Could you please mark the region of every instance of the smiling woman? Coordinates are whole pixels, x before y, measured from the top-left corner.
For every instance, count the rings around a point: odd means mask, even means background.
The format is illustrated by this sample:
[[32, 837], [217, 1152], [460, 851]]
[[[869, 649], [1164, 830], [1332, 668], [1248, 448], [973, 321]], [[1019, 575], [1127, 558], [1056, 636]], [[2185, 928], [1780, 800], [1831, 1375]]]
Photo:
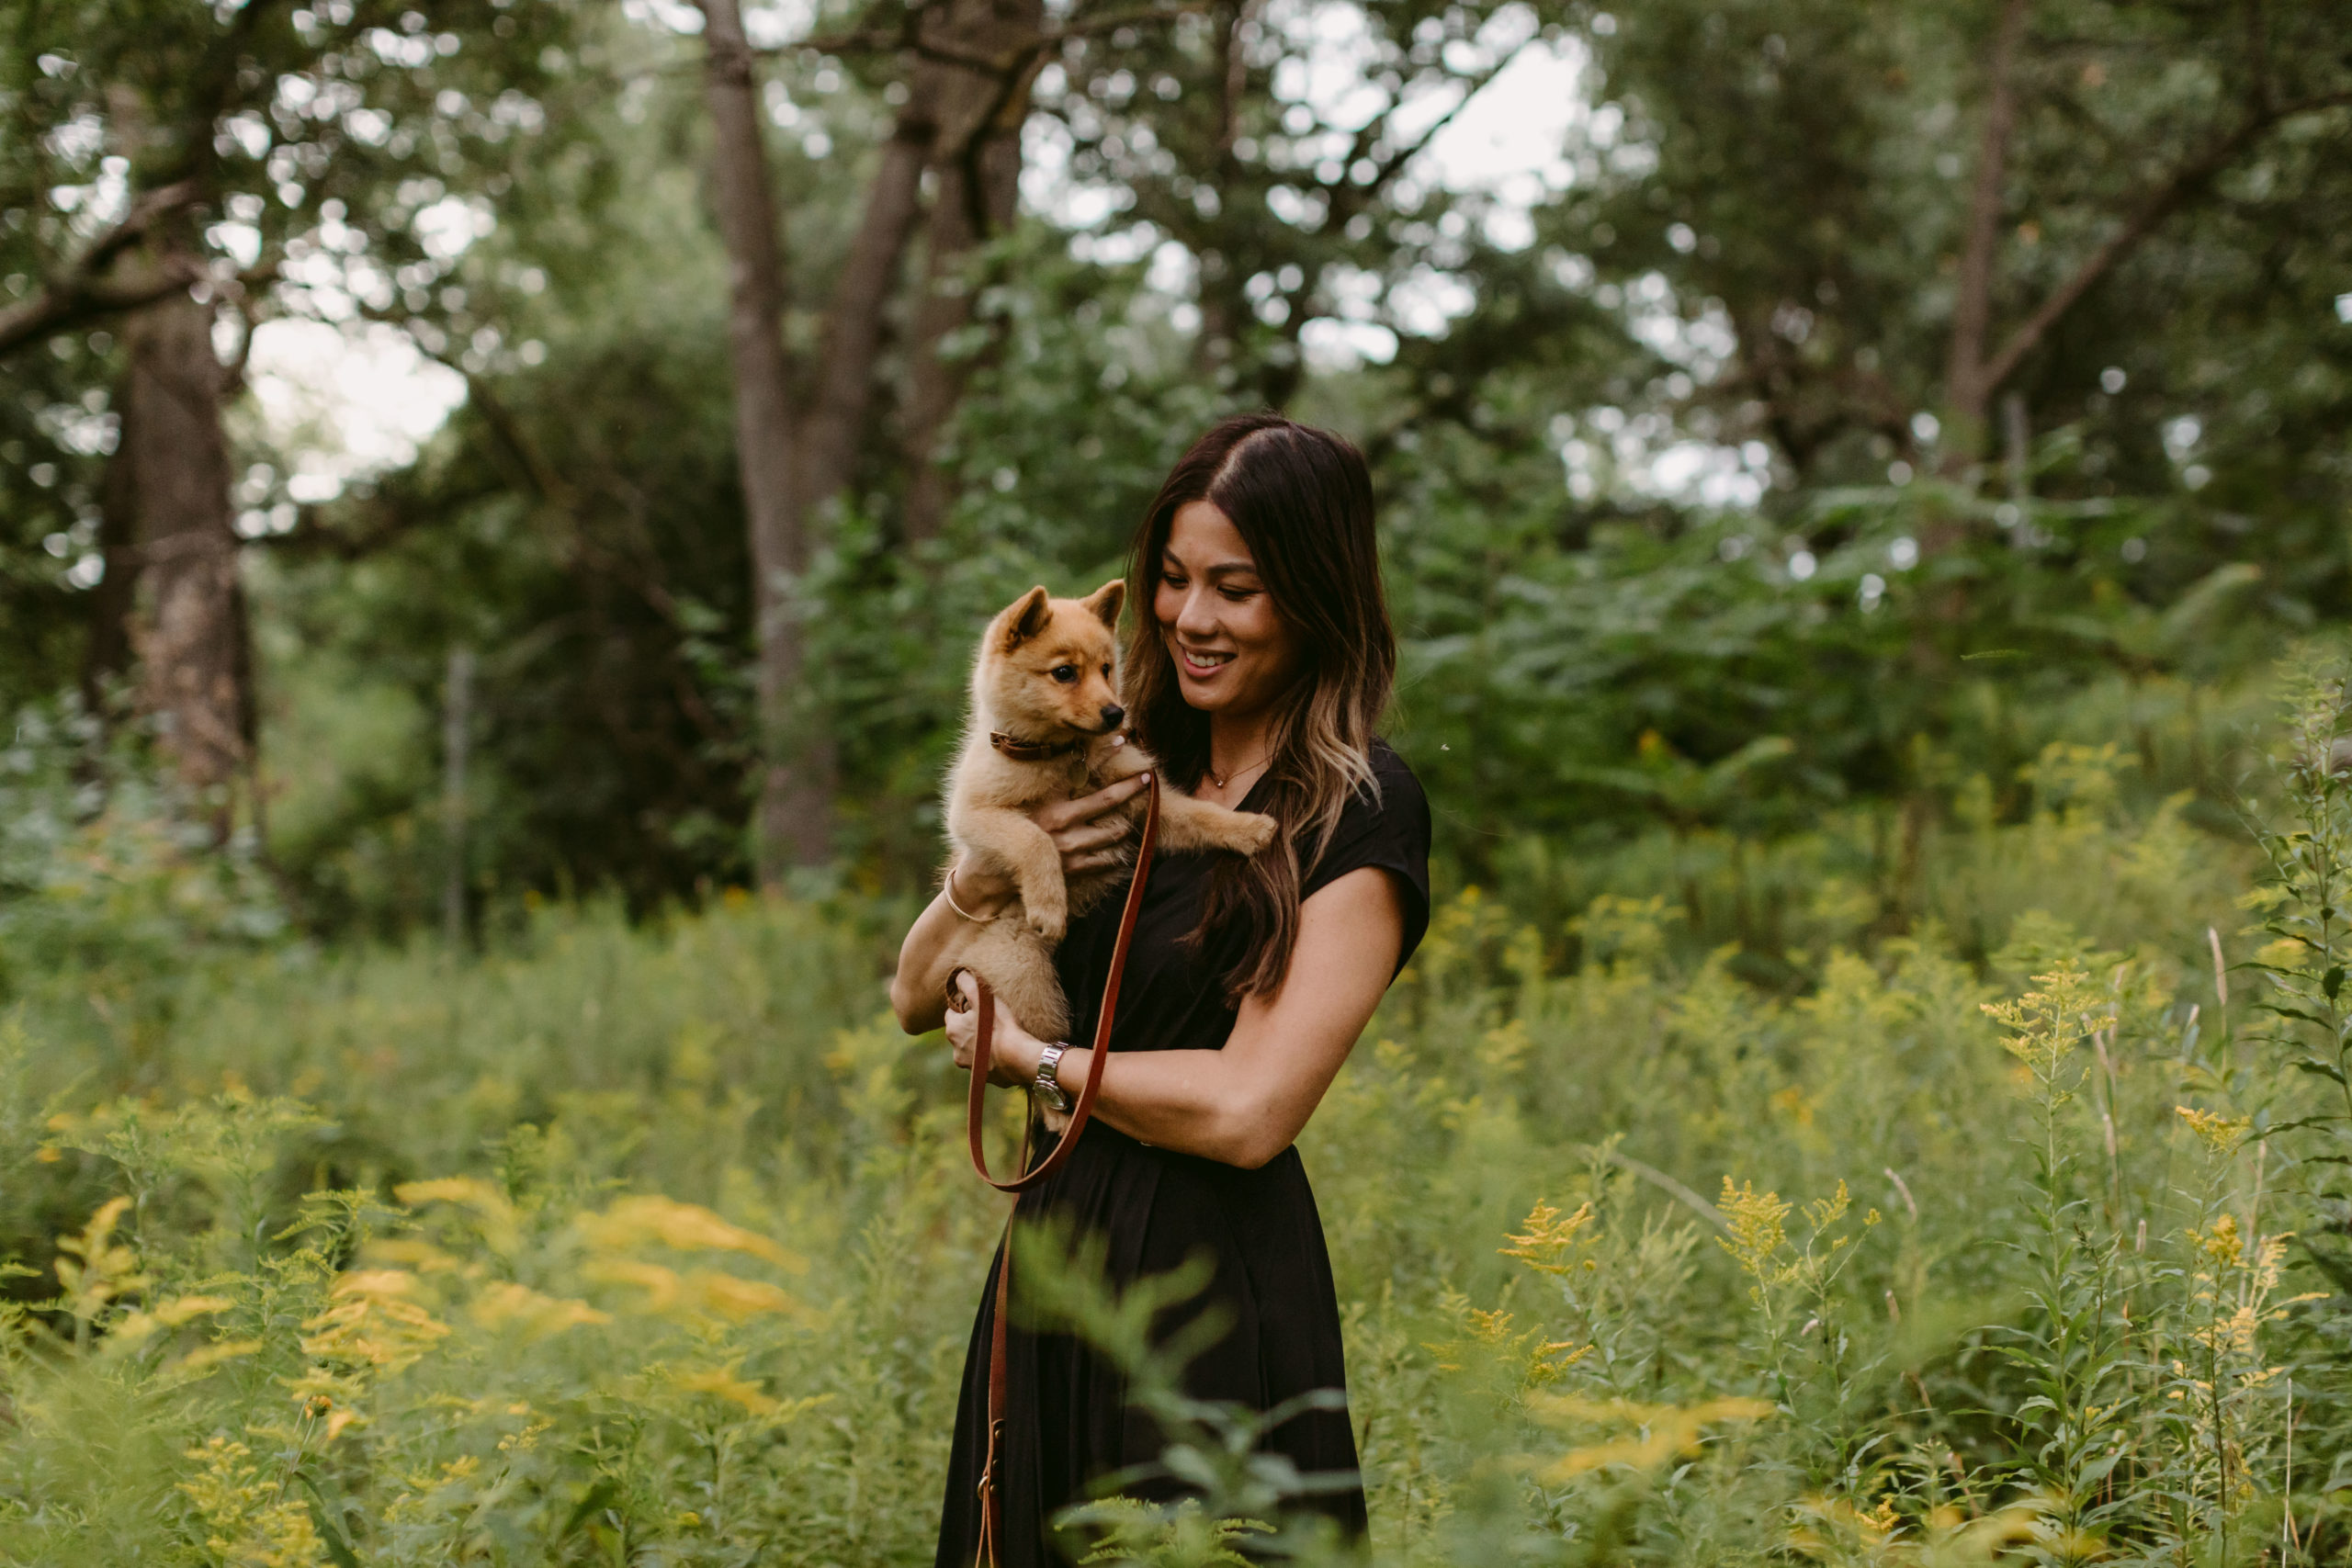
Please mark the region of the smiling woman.
[[[1294, 1144], [1427, 925], [1429, 810], [1411, 772], [1373, 732], [1389, 696], [1396, 653], [1380, 581], [1370, 483], [1359, 453], [1340, 437], [1271, 415], [1220, 424], [1178, 463], [1136, 533], [1126, 597], [1145, 610], [1129, 632], [1123, 694], [1136, 739], [1160, 761], [1166, 783], [1202, 799], [1275, 817], [1284, 832], [1256, 856], [1182, 855], [1156, 861], [1144, 886], [1105, 1056], [1042, 1040], [1000, 1014], [992, 1055], [1011, 1081], [1029, 1082], [1049, 1062], [1058, 1092], [1076, 1095], [1101, 1073], [1093, 1120], [1059, 1170], [1022, 1197], [1022, 1220], [1056, 1216], [1103, 1236], [1110, 1283], [1120, 1287], [1206, 1256], [1216, 1268], [1199, 1311], [1230, 1325], [1189, 1368], [1187, 1394], [1264, 1412], [1345, 1384], [1338, 1302], [1315, 1201]], [[1146, 1475], [1130, 1492], [1181, 1495], [1182, 1485], [1156, 1468], [1164, 1438], [1148, 1416], [1128, 1406], [1117, 1374], [1074, 1338], [1010, 1330], [995, 1364], [993, 1290], [982, 1295], [964, 1382], [937, 1558], [941, 1565], [1007, 1567], [1060, 1561], [1051, 1519], [1110, 1474]], [[1314, 1484], [1305, 1502], [1355, 1536], [1366, 1524], [1350, 1418], [1335, 1396], [1272, 1427], [1263, 1443]], [[1117, 941], [1121, 898], [1072, 921], [1055, 958], [1074, 1041], [1092, 1038]], [[1072, 871], [1094, 866], [1103, 840], [1087, 825], [1127, 798], [1118, 787], [1036, 811]], [[967, 917], [941, 901], [910, 932], [899, 972], [921, 971], [942, 922]], [[947, 1017], [958, 1064], [970, 1066], [975, 1011]], [[1001, 1379], [1002, 1424], [990, 1443], [990, 1378]]]

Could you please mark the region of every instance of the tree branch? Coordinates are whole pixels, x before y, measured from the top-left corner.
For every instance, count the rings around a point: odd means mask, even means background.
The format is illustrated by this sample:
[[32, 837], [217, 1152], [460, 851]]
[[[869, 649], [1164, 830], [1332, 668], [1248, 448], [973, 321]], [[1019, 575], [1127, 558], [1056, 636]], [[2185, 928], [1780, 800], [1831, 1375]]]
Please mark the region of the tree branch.
[[[1951, 414], [1964, 433], [1982, 426], [1990, 387], [1984, 379], [1983, 364], [1989, 328], [1991, 294], [2002, 214], [2006, 159], [2015, 122], [2014, 65], [2027, 19], [2028, 0], [2007, 0], [1995, 35], [1988, 69], [1988, 97], [1965, 240], [1957, 282], [1947, 377], [1947, 396]], [[1973, 434], [1955, 442], [1955, 452], [1973, 447]]]
[[923, 95], [916, 94], [901, 110], [869, 189], [859, 228], [836, 281], [818, 356], [815, 395], [802, 431], [804, 507], [822, 507], [848, 482], [866, 424], [888, 304], [898, 290], [908, 243], [920, 207], [921, 178], [937, 130]]
[[[1374, 179], [1364, 186], [1326, 187], [1362, 190], [1367, 197], [1383, 187], [1410, 162], [1427, 149], [1440, 132], [1452, 123], [1476, 96], [1523, 52], [1532, 39], [1516, 47], [1485, 71], [1455, 77], [1465, 88], [1462, 97], [1423, 130], [1421, 134], [1378, 163]], [[1372, 146], [1379, 140], [1401, 103], [1399, 99], [1359, 131], [1351, 149], [1350, 163], [1367, 155]]]
[[996, 55], [968, 51], [921, 37], [920, 21], [930, 6], [912, 9], [899, 26], [888, 28], [859, 28], [758, 50], [757, 53], [776, 56], [810, 51], [831, 54], [911, 51], [925, 59], [991, 73], [1010, 73], [1019, 71], [1034, 53], [1047, 52], [1059, 44], [1132, 26], [1138, 26], [1209, 9], [1216, 0], [1179, 0], [1176, 4], [1147, 6], [1072, 20], [1062, 27], [1040, 33], [1034, 44]]
[[233, 361], [223, 367], [220, 396], [225, 400], [241, 394], [244, 389], [255, 331], [260, 323], [260, 310], [255, 300], [255, 290], [277, 280], [279, 263], [274, 258], [238, 276], [232, 300], [244, 326]]
[[192, 257], [169, 256], [152, 270], [119, 279], [103, 276], [120, 254], [142, 240], [158, 220], [194, 203], [202, 193], [198, 181], [187, 178], [146, 193], [137, 198], [122, 220], [97, 238], [73, 262], [50, 276], [39, 295], [0, 311], [0, 355], [4, 355], [45, 334], [97, 316], [139, 308], [194, 283], [203, 273]]
[[1220, 127], [1216, 156], [1220, 169], [1229, 164], [1238, 137], [1240, 107], [1247, 85], [1246, 29], [1251, 26], [1256, 0], [1238, 0], [1227, 27], [1220, 29], [1217, 47], [1220, 82]]
[[2171, 214], [2188, 202], [2253, 143], [2288, 119], [2352, 104], [2352, 91], [2301, 100], [2256, 114], [2150, 192], [2118, 231], [2105, 241], [2008, 338], [1999, 354], [1982, 368], [1977, 382], [1981, 396], [1987, 399], [2086, 292], [2111, 270]]

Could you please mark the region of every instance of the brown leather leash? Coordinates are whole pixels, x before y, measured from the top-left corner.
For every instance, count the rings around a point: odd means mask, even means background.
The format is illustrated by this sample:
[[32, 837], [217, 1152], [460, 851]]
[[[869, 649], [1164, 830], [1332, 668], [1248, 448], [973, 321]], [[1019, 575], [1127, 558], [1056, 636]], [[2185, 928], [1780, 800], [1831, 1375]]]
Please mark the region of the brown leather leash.
[[[1148, 784], [1146, 812], [1132, 879], [1124, 905], [1096, 1021], [1087, 1078], [1075, 1101], [1058, 1142], [1033, 1168], [1028, 1165], [1031, 1139], [1037, 1120], [1034, 1109], [1024, 1126], [1021, 1161], [1023, 1174], [1001, 1180], [989, 1172], [982, 1138], [986, 1091], [991, 1068], [995, 1006], [991, 988], [976, 975], [978, 1016], [967, 1108], [967, 1135], [972, 1164], [981, 1178], [1001, 1191], [1018, 1194], [1045, 1181], [1064, 1165], [1090, 1118], [1102, 1082], [1124, 970], [1153, 858], [1159, 814], [1159, 781], [1155, 772]], [[987, 1448], [978, 1489], [981, 1508], [981, 1530], [975, 1568], [997, 1568], [996, 1546], [1002, 1534], [997, 1472], [1007, 1397], [1006, 1368], [1013, 1216], [1008, 1215], [996, 1277], [988, 1371]]]

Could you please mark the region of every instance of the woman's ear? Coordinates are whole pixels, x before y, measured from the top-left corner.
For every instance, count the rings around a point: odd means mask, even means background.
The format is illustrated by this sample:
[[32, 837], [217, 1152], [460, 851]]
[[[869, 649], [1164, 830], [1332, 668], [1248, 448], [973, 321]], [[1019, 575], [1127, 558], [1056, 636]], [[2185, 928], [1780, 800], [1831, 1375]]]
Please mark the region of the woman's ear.
[[1083, 601], [1083, 605], [1099, 618], [1105, 626], [1115, 629], [1124, 602], [1125, 588], [1125, 580], [1112, 580]]

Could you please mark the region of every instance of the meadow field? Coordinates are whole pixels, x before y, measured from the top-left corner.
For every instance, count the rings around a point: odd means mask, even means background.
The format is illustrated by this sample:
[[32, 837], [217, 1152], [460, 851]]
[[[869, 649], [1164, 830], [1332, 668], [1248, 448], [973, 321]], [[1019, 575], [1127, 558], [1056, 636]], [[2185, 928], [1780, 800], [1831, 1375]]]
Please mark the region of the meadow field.
[[[2342, 685], [2306, 682], [2283, 710], [2271, 685], [2141, 711], [2163, 762], [2244, 769], [2246, 819], [2162, 785], [2115, 743], [2054, 733], [2020, 779], [1957, 775], [1955, 816], [1905, 854], [1900, 827], [1860, 808], [1770, 844], [1660, 835], [1602, 864], [1563, 866], [1529, 849], [1509, 886], [1449, 886], [1431, 931], [1305, 1136], [1346, 1312], [1351, 1397], [1382, 1563], [2326, 1562], [2348, 1543], [2343, 1211], [2325, 1196], [2343, 1128], [2345, 781], [2334, 772]], [[272, 928], [260, 892], [213, 860], [183, 860], [127, 805], [44, 840], [45, 895], [10, 907], [1, 1077], [0, 1561], [21, 1564], [911, 1563], [929, 1561], [956, 1377], [1002, 1204], [970, 1176], [959, 1141], [960, 1084], [938, 1038], [901, 1037], [880, 999], [897, 905], [726, 894], [700, 911], [633, 925], [609, 906], [536, 907], [470, 957], [435, 944], [325, 952]], [[1202, 1505], [1097, 1512], [1092, 1562], [1227, 1563], [1281, 1523], [1289, 1478], [1250, 1461], [1246, 1424], [1174, 1398], [1174, 1368], [1141, 1330], [1183, 1280], [1102, 1300], [1069, 1237], [1033, 1273], [1030, 1311], [1091, 1337], [1168, 1416], [1172, 1465], [1199, 1483]], [[34, 800], [40, 768], [19, 748], [17, 808]], [[2060, 722], [2093, 728], [2123, 711], [2109, 699]]]

